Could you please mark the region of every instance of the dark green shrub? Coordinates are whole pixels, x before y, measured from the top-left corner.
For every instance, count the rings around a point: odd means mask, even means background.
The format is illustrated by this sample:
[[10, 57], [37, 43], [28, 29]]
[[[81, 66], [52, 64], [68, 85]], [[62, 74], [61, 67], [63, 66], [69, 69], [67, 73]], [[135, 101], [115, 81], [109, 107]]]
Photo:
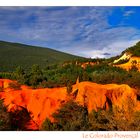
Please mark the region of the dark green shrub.
[[1, 88], [0, 86], [0, 92], [4, 91], [3, 90], [2, 86]]
[[58, 129], [57, 123], [52, 123], [47, 117], [45, 121], [44, 121], [40, 130], [42, 130], [45, 131], [43, 130], [48, 131], [57, 131]]
[[94, 111], [92, 111], [89, 115], [89, 121], [90, 125], [89, 130], [92, 131], [110, 131], [117, 130], [116, 128], [116, 124], [113, 118], [113, 114], [112, 111], [98, 110], [98, 112]]
[[46, 120], [43, 124], [42, 126], [42, 130], [49, 130], [47, 129], [53, 130], [51, 129], [58, 131], [56, 130], [67, 131], [74, 131], [87, 130], [88, 128], [88, 114], [87, 109], [79, 105], [71, 100], [72, 101], [70, 101], [62, 106], [57, 112], [53, 114], [53, 116], [55, 120], [56, 121], [52, 124], [47, 118]]
[[15, 82], [11, 82], [10, 84], [9, 82], [9, 88], [16, 90], [20, 90], [21, 89], [21, 85], [19, 83]]
[[12, 130], [28, 130], [28, 128], [26, 127], [29, 122], [31, 119], [30, 114], [27, 110], [26, 108], [20, 107], [22, 108], [18, 110], [18, 109], [13, 112], [10, 112], [10, 118], [11, 126]]
[[72, 85], [69, 81], [67, 84], [67, 90], [68, 96], [72, 91]]
[[3, 100], [0, 100], [0, 131], [6, 131], [11, 130], [11, 124], [10, 115], [7, 111], [3, 104]]

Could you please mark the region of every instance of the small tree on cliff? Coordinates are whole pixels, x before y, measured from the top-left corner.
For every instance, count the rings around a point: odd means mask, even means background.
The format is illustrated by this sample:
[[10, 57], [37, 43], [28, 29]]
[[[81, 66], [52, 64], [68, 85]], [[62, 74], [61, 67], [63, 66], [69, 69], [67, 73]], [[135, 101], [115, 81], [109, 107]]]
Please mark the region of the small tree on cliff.
[[17, 82], [13, 82], [9, 83], [9, 88], [16, 90], [20, 90], [21, 89], [21, 85]]
[[67, 84], [67, 92], [69, 96], [72, 91], [72, 85], [70, 81], [68, 81]]
[[40, 65], [33, 65], [31, 69], [30, 78], [30, 83], [33, 87], [37, 87], [35, 86], [39, 85], [39, 83], [43, 81], [43, 74], [39, 66]]
[[21, 66], [18, 66], [15, 71], [14, 74], [15, 79], [20, 83], [23, 84], [27, 83], [26, 82], [26, 74], [24, 70]]
[[137, 72], [138, 71], [137, 62], [138, 61], [134, 60], [133, 59], [130, 71], [133, 72]]

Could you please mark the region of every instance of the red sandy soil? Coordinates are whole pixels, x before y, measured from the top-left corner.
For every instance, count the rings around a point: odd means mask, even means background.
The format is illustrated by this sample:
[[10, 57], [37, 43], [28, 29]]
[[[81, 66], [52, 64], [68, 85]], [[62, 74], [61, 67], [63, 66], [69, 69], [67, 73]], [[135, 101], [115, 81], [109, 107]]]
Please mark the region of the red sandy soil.
[[34, 130], [35, 129], [39, 128], [43, 122], [47, 117], [52, 121], [53, 121], [53, 117], [51, 115], [65, 103], [71, 98], [76, 102], [83, 106], [86, 105], [89, 113], [93, 110], [104, 109], [108, 110], [111, 106], [116, 106], [120, 108], [124, 108], [126, 110], [130, 109], [128, 103], [129, 105], [128, 99], [132, 100], [135, 106], [134, 110], [140, 110], [140, 104], [137, 100], [136, 90], [124, 84], [123, 85], [111, 84], [103, 85], [90, 82], [81, 82], [74, 85], [73, 86], [73, 90], [70, 96], [68, 96], [66, 87], [56, 88], [33, 89], [27, 86], [22, 85], [20, 90], [16, 90], [12, 89], [9, 88], [9, 83], [14, 81], [12, 81], [7, 79], [0, 79], [0, 85], [3, 89], [4, 90], [0, 92], [0, 98], [4, 100], [4, 104], [7, 108], [9, 112], [17, 110], [22, 108], [26, 108], [31, 114], [32, 119], [31, 121], [27, 123], [27, 127]]

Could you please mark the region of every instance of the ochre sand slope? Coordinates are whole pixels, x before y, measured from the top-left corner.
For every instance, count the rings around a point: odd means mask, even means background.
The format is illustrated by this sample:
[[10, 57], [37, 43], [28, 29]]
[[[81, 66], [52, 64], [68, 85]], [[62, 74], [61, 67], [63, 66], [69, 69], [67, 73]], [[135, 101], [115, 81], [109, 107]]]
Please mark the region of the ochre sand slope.
[[[129, 61], [127, 63], [116, 65], [115, 66], [122, 68], [127, 70], [127, 71], [131, 69], [134, 64], [138, 69], [139, 73], [140, 71], [140, 57], [131, 57]], [[136, 63], [136, 64], [135, 65], [135, 63]]]

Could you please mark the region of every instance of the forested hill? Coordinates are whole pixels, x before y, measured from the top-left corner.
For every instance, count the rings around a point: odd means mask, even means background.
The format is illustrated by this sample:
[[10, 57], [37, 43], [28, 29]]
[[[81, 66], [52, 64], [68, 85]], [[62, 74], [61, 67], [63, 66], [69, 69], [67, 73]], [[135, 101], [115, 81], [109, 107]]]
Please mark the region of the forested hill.
[[125, 52], [130, 53], [131, 53], [133, 57], [134, 56], [140, 57], [140, 41], [136, 43], [137, 44], [133, 46], [126, 49], [123, 53], [127, 53]]
[[67, 61], [78, 59], [81, 59], [81, 57], [76, 56], [58, 51], [52, 49], [39, 47], [35, 46], [31, 46], [23, 44], [7, 42], [3, 41], [0, 41], [0, 71], [11, 71], [15, 69], [16, 67], [20, 65], [21, 66], [25, 69], [30, 67], [34, 64], [37, 64], [42, 67], [46, 67], [48, 65], [54, 64], [62, 62]]

